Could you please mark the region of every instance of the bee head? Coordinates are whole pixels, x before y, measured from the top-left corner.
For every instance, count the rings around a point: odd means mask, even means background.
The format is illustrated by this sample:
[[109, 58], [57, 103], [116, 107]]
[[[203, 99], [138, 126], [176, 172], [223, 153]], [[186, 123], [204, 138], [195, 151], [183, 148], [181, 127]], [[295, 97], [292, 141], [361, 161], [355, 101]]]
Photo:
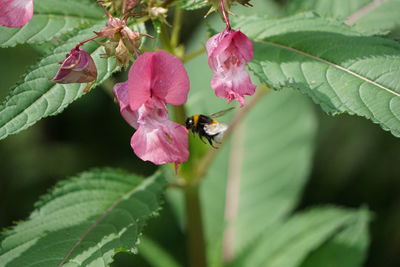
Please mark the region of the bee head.
[[193, 121], [193, 117], [188, 117], [185, 122], [185, 125], [187, 129], [191, 129], [192, 128], [194, 124]]

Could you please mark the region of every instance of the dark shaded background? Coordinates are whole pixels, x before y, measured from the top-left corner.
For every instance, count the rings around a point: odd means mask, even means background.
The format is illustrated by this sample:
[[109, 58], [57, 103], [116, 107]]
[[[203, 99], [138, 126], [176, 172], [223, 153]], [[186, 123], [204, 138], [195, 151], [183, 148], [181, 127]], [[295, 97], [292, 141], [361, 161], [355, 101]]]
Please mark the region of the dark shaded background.
[[[26, 218], [33, 209], [33, 203], [59, 180], [94, 167], [108, 166], [121, 168], [146, 175], [156, 170], [152, 164], [144, 163], [137, 159], [130, 149], [129, 140], [134, 130], [121, 119], [117, 106], [105, 88], [99, 87], [71, 105], [60, 115], [42, 120], [27, 130], [0, 141], [0, 228], [10, 226], [13, 222]], [[315, 110], [319, 117], [320, 125], [312, 173], [299, 208], [301, 209], [323, 203], [329, 203], [352, 207], [366, 206], [373, 211], [374, 217], [371, 226], [372, 244], [369, 251], [366, 266], [373, 267], [377, 266], [394, 267], [400, 266], [400, 139], [396, 138], [376, 125], [362, 118], [346, 115], [331, 117], [325, 114], [316, 105]], [[0, 50], [0, 96], [2, 100], [24, 71], [40, 56], [36, 49], [20, 46], [20, 47]], [[161, 217], [150, 222], [144, 232], [160, 241], [176, 258], [185, 263], [184, 235], [180, 231], [167, 205], [161, 213]], [[136, 262], [136, 266], [148, 266], [140, 258], [120, 253], [116, 258], [115, 266], [132, 266], [132, 260]], [[188, 38], [195, 27], [196, 18], [200, 19], [202, 12], [190, 13], [193, 19], [189, 21], [186, 17], [183, 37]]]

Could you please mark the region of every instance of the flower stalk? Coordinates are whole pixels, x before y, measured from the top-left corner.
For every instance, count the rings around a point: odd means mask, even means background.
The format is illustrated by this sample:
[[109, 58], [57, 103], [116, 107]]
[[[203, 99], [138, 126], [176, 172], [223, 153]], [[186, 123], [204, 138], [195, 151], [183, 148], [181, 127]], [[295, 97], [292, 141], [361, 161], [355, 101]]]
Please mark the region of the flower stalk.
[[225, 0], [220, 0], [220, 5], [221, 11], [224, 21], [226, 25], [226, 29], [229, 30], [231, 29], [231, 27], [228, 14], [227, 15], [226, 9]]
[[184, 188], [184, 194], [186, 214], [186, 223], [187, 241], [187, 245], [189, 253], [189, 261], [191, 267], [207, 267], [207, 262], [205, 246], [205, 239], [203, 221], [200, 198], [200, 188], [198, 184], [193, 186], [189, 186]]

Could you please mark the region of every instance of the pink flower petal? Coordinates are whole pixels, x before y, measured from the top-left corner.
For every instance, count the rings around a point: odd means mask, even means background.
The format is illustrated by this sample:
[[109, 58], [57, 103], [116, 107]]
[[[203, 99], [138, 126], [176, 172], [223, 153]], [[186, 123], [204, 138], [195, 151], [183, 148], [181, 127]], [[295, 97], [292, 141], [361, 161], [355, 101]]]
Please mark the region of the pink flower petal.
[[24, 26], [33, 16], [33, 0], [0, 0], [0, 25], [8, 27], [16, 28]]
[[161, 123], [168, 120], [168, 111], [166, 106], [165, 103], [156, 98], [152, 98], [148, 101], [137, 110], [138, 118], [137, 120], [140, 125], [148, 124]]
[[190, 85], [188, 75], [180, 59], [164, 51], [160, 50], [154, 54], [153, 65], [153, 76], [152, 91], [154, 95], [161, 99], [165, 100], [166, 103], [174, 105], [181, 105], [185, 103], [187, 99], [187, 95], [189, 91]]
[[173, 163], [178, 164], [186, 161], [189, 155], [188, 146], [188, 131], [184, 126], [168, 120], [168, 115], [166, 107], [164, 103], [157, 99], [151, 99], [143, 105], [137, 111], [132, 111], [128, 103], [128, 91], [127, 82], [116, 84], [114, 88], [114, 93], [120, 105], [120, 110], [123, 117], [130, 125], [137, 129], [131, 140], [131, 146], [137, 156], [143, 160], [152, 162], [157, 165], [168, 163]]
[[240, 103], [240, 106], [244, 106], [244, 95], [253, 95], [255, 91], [256, 87], [251, 81], [248, 73], [243, 69], [234, 73], [229, 73], [225, 76], [222, 74], [215, 74], [212, 79], [211, 86], [215, 91], [216, 96], [223, 98], [227, 98], [229, 103], [235, 99]]
[[123, 82], [125, 83], [119, 83], [115, 84], [113, 91], [114, 91], [114, 94], [118, 101], [120, 106], [120, 111], [122, 116], [127, 122], [130, 125], [134, 128], [138, 128], [138, 113], [134, 111], [132, 111], [129, 105], [127, 82]]
[[244, 60], [248, 62], [252, 60], [253, 56], [253, 45], [250, 39], [244, 34], [240, 31], [235, 31], [233, 38], [232, 36], [232, 41], [237, 50], [242, 56]]
[[139, 127], [139, 128], [132, 137], [131, 141], [131, 145], [136, 155], [144, 161], [150, 161], [158, 165], [172, 162], [178, 164], [187, 161], [189, 155], [188, 148], [188, 131], [184, 126], [168, 120], [161, 124], [147, 124]]
[[136, 110], [144, 104], [151, 96], [152, 72], [152, 63], [153, 53], [147, 52], [139, 56], [130, 69], [128, 77], [129, 104], [132, 110]]
[[188, 76], [181, 61], [176, 57], [171, 55], [162, 50], [155, 53], [147, 52], [138, 57], [138, 58], [132, 66], [129, 73], [128, 83], [131, 109], [136, 110], [145, 103], [149, 98], [157, 98], [169, 104], [176, 105], [180, 105], [186, 102], [190, 85]]

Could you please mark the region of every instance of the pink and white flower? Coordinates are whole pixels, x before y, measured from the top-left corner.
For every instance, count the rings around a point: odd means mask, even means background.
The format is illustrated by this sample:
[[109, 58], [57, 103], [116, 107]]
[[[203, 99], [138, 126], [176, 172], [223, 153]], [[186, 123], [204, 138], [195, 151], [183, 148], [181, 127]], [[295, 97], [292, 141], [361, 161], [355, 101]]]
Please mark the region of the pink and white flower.
[[66, 57], [64, 61], [60, 63], [61, 65], [58, 71], [52, 81], [63, 84], [74, 83], [84, 83], [91, 82], [95, 80], [97, 76], [97, 69], [95, 64], [93, 60], [89, 54], [84, 50], [78, 47], [73, 49]]
[[214, 75], [211, 82], [211, 86], [215, 91], [215, 93], [218, 97], [227, 98], [229, 103], [235, 98], [243, 107], [244, 103], [244, 95], [250, 95], [254, 94], [256, 87], [251, 81], [250, 77], [246, 69], [246, 63], [252, 60], [253, 56], [253, 47], [252, 43], [247, 36], [238, 30], [233, 30], [228, 28], [223, 31], [215, 35], [208, 40], [206, 46], [208, 57], [208, 62], [211, 69], [215, 74]]
[[3, 26], [14, 28], [22, 27], [32, 18], [33, 14], [33, 0], [0, 0], [0, 25]]
[[131, 139], [131, 146], [137, 156], [143, 160], [152, 162], [158, 165], [174, 162], [177, 167], [179, 163], [187, 161], [189, 155], [188, 146], [188, 131], [184, 126], [169, 120], [166, 104], [181, 105], [185, 103], [189, 89], [189, 79], [181, 61], [177, 58], [163, 51], [159, 51], [155, 53], [146, 52], [137, 59], [130, 69], [127, 82], [117, 84], [114, 88], [114, 93], [120, 105], [120, 111], [125, 120], [136, 130]]

